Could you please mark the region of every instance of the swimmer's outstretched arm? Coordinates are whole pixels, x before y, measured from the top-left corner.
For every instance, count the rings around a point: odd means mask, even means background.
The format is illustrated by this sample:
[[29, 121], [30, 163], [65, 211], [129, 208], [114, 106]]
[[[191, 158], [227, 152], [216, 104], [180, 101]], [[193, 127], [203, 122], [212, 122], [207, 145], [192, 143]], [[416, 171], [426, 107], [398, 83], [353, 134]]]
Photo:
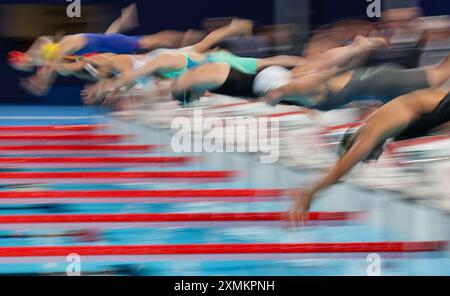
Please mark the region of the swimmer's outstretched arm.
[[90, 64], [94, 66], [108, 69], [109, 72], [123, 72], [131, 69], [132, 66], [129, 57], [126, 55], [119, 55], [108, 53], [104, 53], [82, 58], [82, 59], [76, 62], [68, 63], [61, 63], [57, 64], [55, 68], [59, 75], [65, 76], [76, 75], [81, 71], [85, 69], [86, 65]]
[[[436, 106], [439, 102], [435, 100], [442, 97], [442, 93], [431, 90], [422, 90], [398, 98], [388, 103], [377, 110], [368, 117], [359, 131], [359, 134], [350, 150], [316, 182], [306, 190], [299, 190], [295, 192], [293, 197], [294, 201], [290, 213], [291, 220], [299, 221], [301, 213], [308, 212], [310, 205], [316, 194], [334, 184], [351, 170], [355, 166], [369, 155], [371, 151], [386, 139], [397, 135], [403, 131], [410, 123], [422, 114], [430, 111], [430, 106]], [[404, 102], [409, 100], [415, 100], [414, 104], [429, 105], [422, 110], [420, 108], [409, 109]]]
[[84, 68], [88, 63], [87, 59], [83, 59], [80, 61], [69, 63], [60, 63], [55, 66], [55, 71], [57, 71], [59, 75], [65, 76], [69, 76], [80, 71], [84, 69]]
[[294, 67], [302, 66], [306, 66], [307, 64], [307, 60], [303, 57], [297, 56], [283, 55], [280, 55], [276, 56], [260, 59], [257, 60], [257, 66], [258, 70], [259, 70], [272, 66]]
[[104, 98], [108, 94], [116, 91], [124, 87], [129, 88], [133, 86], [136, 80], [142, 77], [149, 76], [160, 70], [167, 69], [180, 69], [184, 67], [186, 62], [184, 54], [174, 53], [164, 53], [157, 56], [156, 58], [145, 64], [140, 69], [123, 72], [121, 75], [111, 79], [105, 79], [91, 86], [86, 87], [82, 94], [86, 102], [90, 104], [94, 103]]
[[312, 186], [308, 189], [304, 191], [297, 191], [293, 197], [294, 199], [290, 214], [292, 220], [299, 220], [299, 214], [308, 212], [312, 201], [316, 194], [334, 184], [367, 156], [383, 139], [383, 132], [377, 129], [373, 129], [374, 125], [367, 125], [363, 130], [352, 148], [332, 167]]

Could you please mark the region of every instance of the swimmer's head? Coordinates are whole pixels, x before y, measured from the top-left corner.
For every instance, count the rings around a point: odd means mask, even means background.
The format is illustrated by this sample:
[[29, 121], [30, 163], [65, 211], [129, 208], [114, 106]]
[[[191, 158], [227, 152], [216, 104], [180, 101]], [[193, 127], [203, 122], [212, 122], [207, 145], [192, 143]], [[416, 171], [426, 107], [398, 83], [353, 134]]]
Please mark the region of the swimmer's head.
[[[350, 128], [348, 129], [347, 129], [338, 147], [338, 154], [339, 158], [341, 158], [345, 156], [351, 149], [356, 142], [359, 136], [360, 132], [360, 130], [355, 128]], [[364, 162], [374, 161], [380, 159], [378, 158], [382, 155], [384, 148], [384, 143], [386, 142], [382, 142], [374, 148], [364, 160]]]
[[10, 51], [8, 54], [7, 59], [10, 66], [17, 70], [24, 71], [30, 71], [32, 70], [32, 66], [30, 65], [32, 61], [31, 57], [26, 54], [26, 53], [18, 51]]
[[357, 137], [356, 129], [355, 129], [350, 128], [345, 131], [344, 135], [341, 140], [338, 147], [338, 154], [339, 158], [342, 158], [353, 146]]
[[253, 87], [253, 92], [259, 96], [263, 97], [267, 95], [267, 93], [284, 85], [288, 83], [292, 77], [292, 73], [287, 69], [283, 67], [277, 66], [271, 66], [259, 72], [256, 76], [254, 80]]
[[44, 59], [48, 60], [52, 60], [56, 58], [59, 50], [59, 46], [58, 43], [50, 42], [46, 44], [42, 46], [41, 45], [40, 51], [41, 57]]

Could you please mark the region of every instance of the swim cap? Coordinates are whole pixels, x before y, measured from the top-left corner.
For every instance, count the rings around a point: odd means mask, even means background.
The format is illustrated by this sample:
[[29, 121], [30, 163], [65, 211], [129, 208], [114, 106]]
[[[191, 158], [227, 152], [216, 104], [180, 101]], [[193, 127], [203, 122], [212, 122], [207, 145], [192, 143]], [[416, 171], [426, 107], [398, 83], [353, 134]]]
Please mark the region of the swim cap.
[[[359, 129], [352, 128], [348, 128], [350, 129], [347, 129], [338, 147], [338, 154], [341, 159], [351, 148], [352, 148], [355, 143], [356, 140], [359, 135]], [[383, 142], [377, 145], [369, 154], [363, 161], [366, 162], [377, 160], [378, 160], [381, 155], [382, 155], [384, 148], [385, 141], [383, 141]]]
[[41, 54], [41, 56], [45, 59], [51, 60], [55, 59], [59, 49], [59, 45], [56, 43], [51, 42], [42, 46], [40, 50]]
[[31, 58], [25, 53], [18, 51], [10, 51], [8, 54], [8, 62], [11, 64], [21, 64], [26, 63], [31, 61]]
[[271, 66], [259, 72], [256, 76], [254, 80], [253, 87], [253, 92], [259, 96], [265, 96], [268, 92], [281, 86], [289, 82], [292, 77], [292, 73], [287, 69], [283, 67], [277, 66]]
[[7, 60], [9, 65], [13, 68], [20, 71], [32, 71], [33, 67], [31, 64], [32, 62], [32, 58], [25, 53], [18, 51], [10, 51], [7, 56]]

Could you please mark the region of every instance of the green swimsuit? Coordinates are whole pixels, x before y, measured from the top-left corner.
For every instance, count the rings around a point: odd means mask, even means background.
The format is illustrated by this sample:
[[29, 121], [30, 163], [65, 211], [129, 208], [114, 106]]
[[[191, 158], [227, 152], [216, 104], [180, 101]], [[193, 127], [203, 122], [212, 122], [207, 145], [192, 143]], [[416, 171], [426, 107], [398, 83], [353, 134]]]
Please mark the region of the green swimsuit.
[[231, 66], [235, 70], [247, 74], [257, 74], [257, 59], [253, 58], [246, 58], [237, 56], [229, 52], [221, 51], [219, 52], [212, 52], [207, 54], [205, 60], [200, 62], [192, 60], [187, 53], [182, 53], [185, 57], [186, 61], [185, 65], [182, 69], [163, 71], [158, 71], [158, 74], [164, 78], [174, 79], [177, 78], [189, 70], [197, 67], [203, 64], [212, 63], [225, 63]]
[[257, 58], [250, 58], [240, 57], [233, 54], [229, 52], [223, 51], [218, 52], [212, 52], [207, 55], [207, 62], [210, 63], [220, 63], [218, 62], [229, 64], [233, 69], [246, 74], [257, 74]]

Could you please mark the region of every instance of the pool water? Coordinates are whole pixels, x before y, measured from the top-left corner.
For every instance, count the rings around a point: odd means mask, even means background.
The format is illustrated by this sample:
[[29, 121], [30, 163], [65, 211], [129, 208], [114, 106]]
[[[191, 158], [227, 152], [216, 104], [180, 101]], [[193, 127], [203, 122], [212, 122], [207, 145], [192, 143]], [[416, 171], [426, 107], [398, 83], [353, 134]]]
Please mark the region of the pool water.
[[[130, 222], [48, 223], [0, 224], [0, 249], [8, 247], [65, 246], [108, 246], [143, 245], [290, 243], [424, 241], [448, 240], [450, 232], [447, 214], [410, 201], [392, 193], [365, 190], [342, 183], [322, 194], [313, 206], [312, 211], [363, 212], [358, 218], [339, 221], [310, 221], [296, 228], [283, 221], [218, 221], [194, 222], [190, 221], [134, 223]], [[221, 254], [111, 255], [81, 256], [81, 273], [87, 275], [111, 274], [116, 275], [367, 275], [370, 251], [354, 253], [319, 253]], [[141, 190], [269, 188], [291, 188], [306, 183], [316, 176], [315, 172], [295, 171], [276, 164], [270, 165], [259, 164], [254, 156], [239, 154], [196, 154], [185, 156], [201, 156], [202, 160], [168, 166], [126, 167], [57, 168], [23, 167], [19, 169], [2, 168], [2, 171], [43, 172], [59, 172], [108, 171], [115, 172], [138, 171], [182, 171], [233, 170], [241, 173], [234, 178], [203, 181], [199, 180], [126, 180], [118, 182], [92, 182], [81, 179], [70, 183], [42, 182], [34, 180], [23, 180], [22, 186], [3, 185], [0, 191], [87, 190]], [[125, 197], [108, 202], [88, 196], [89, 202], [52, 200], [8, 200], [0, 203], [0, 218], [6, 216], [110, 214], [179, 213], [237, 213], [282, 212], [288, 210], [290, 203], [288, 195], [261, 200], [236, 201], [227, 199], [174, 201], [170, 198], [157, 200], [147, 199], [136, 202]], [[120, 156], [135, 155], [158, 156], [179, 155], [169, 150], [170, 136], [166, 131], [144, 128], [127, 123], [122, 123], [95, 108], [55, 107], [7, 107], [0, 111], [0, 125], [53, 125], [108, 124], [107, 130], [95, 131], [91, 133], [126, 134], [137, 135], [131, 140], [125, 140], [122, 144], [154, 144], [167, 146], [142, 153], [123, 152]], [[450, 257], [447, 250], [424, 252], [394, 252], [380, 253], [382, 275], [450, 275]], [[26, 256], [0, 257], [0, 274], [11, 275], [65, 274], [69, 264], [65, 256]], [[57, 156], [91, 155], [77, 152], [68, 152]], [[9, 152], [1, 156], [19, 155]], [[27, 156], [51, 155], [35, 153]]]

